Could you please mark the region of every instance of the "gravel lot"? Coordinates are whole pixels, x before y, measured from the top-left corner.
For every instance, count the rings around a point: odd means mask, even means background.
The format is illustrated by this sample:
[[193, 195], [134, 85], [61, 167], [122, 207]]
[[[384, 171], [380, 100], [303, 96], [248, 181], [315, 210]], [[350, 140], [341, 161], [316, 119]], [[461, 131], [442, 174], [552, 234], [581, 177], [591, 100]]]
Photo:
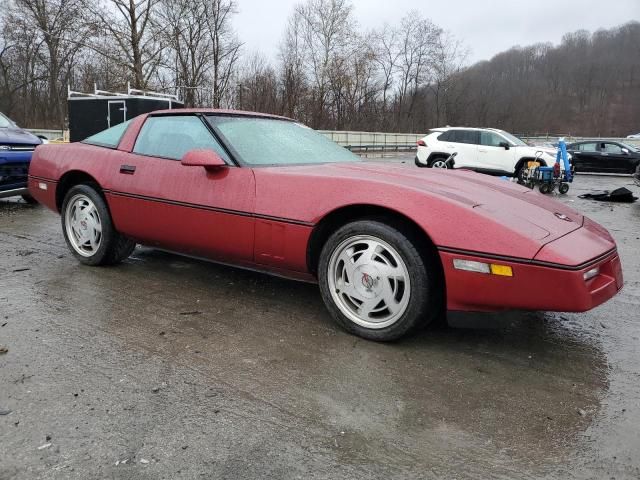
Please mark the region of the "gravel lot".
[[626, 280], [625, 289], [610, 302], [586, 314], [515, 314], [456, 318], [448, 328], [431, 329], [399, 344], [374, 344], [346, 334], [332, 324], [315, 287], [141, 248], [125, 264], [111, 269], [80, 266], [65, 248], [58, 215], [14, 200], [0, 200], [0, 345], [8, 349], [0, 358], [0, 479], [177, 478], [382, 478], [563, 478], [640, 478], [640, 204], [603, 204], [575, 197], [586, 190], [630, 185], [629, 177], [579, 176], [564, 200], [608, 228], [618, 242]]

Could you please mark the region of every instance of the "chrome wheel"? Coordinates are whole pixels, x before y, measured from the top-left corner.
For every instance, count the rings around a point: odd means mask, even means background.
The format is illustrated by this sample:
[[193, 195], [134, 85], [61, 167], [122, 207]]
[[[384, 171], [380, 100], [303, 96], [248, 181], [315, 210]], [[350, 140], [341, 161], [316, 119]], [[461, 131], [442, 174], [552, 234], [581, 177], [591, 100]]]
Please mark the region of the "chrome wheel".
[[68, 241], [77, 253], [84, 257], [90, 257], [95, 254], [101, 245], [102, 237], [102, 224], [100, 216], [95, 205], [90, 198], [82, 194], [77, 194], [71, 198], [67, 205], [65, 213], [65, 225]]
[[365, 328], [380, 329], [390, 326], [400, 319], [406, 310], [409, 303], [411, 285], [407, 267], [396, 249], [381, 239], [367, 235], [357, 235], [344, 240], [333, 252], [328, 263], [327, 280], [332, 299], [342, 313], [355, 323]]
[[439, 160], [435, 160], [432, 164], [432, 168], [440, 168], [447, 169], [448, 167], [446, 161], [442, 159], [437, 159]]

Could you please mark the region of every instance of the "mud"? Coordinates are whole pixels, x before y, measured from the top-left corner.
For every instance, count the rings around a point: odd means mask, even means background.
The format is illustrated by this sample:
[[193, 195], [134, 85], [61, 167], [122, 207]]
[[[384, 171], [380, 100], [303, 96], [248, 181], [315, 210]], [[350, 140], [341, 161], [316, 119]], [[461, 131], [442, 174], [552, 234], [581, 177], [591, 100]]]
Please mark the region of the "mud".
[[0, 344], [9, 350], [0, 356], [0, 414], [0, 462], [0, 479], [66, 478], [346, 478], [640, 478], [640, 204], [618, 205], [577, 199], [576, 194], [595, 189], [630, 185], [628, 177], [580, 176], [563, 200], [605, 226], [617, 240], [626, 278], [625, 289], [612, 301], [586, 314], [515, 313], [504, 315], [455, 317], [449, 327], [434, 328], [396, 344], [376, 344], [348, 335], [332, 324], [315, 287], [138, 247], [128, 262], [110, 269], [80, 266], [66, 249], [56, 214], [12, 199], [0, 201]]

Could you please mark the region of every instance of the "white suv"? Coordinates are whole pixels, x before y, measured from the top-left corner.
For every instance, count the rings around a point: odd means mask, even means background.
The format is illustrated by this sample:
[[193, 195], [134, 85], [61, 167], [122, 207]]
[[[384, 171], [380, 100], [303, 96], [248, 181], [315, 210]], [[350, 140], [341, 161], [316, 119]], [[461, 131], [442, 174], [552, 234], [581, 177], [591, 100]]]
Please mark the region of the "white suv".
[[[415, 162], [419, 167], [444, 168], [465, 168], [487, 173], [519, 177], [521, 173], [527, 167], [527, 162], [539, 156], [542, 164], [549, 166], [555, 164], [556, 150], [551, 148], [537, 147], [532, 147], [510, 133], [497, 129], [491, 129], [447, 127], [433, 129], [424, 137], [417, 142], [418, 147]], [[458, 153], [453, 160], [446, 162], [452, 153]]]

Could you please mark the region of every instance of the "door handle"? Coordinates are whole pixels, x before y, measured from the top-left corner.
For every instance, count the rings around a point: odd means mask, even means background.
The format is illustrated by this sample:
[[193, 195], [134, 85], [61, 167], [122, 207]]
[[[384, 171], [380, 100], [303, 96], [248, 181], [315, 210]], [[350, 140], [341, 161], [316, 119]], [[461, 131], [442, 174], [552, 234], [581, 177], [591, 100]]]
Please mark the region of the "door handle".
[[127, 165], [121, 165], [120, 168], [119, 172], [122, 174], [126, 174], [133, 175], [136, 169], [136, 167], [135, 166]]

